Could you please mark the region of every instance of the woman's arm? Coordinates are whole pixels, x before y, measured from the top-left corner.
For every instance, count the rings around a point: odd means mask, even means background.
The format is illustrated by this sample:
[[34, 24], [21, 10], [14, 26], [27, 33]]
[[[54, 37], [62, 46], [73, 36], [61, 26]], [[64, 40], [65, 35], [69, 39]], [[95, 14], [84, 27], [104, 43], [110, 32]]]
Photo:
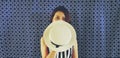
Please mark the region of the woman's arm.
[[56, 52], [55, 51], [51, 51], [48, 55], [48, 50], [43, 38], [42, 36], [41, 41], [41, 50], [42, 58], [54, 58], [56, 54]]
[[78, 58], [78, 48], [77, 39], [73, 49], [73, 57], [71, 58]]
[[47, 46], [45, 44], [43, 37], [41, 37], [41, 50], [42, 58], [46, 58], [46, 57], [48, 54]]

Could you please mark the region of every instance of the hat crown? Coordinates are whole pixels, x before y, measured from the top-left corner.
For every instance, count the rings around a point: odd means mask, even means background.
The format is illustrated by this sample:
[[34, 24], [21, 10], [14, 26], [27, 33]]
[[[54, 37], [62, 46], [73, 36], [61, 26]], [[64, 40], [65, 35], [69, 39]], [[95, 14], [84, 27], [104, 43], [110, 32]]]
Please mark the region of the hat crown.
[[63, 24], [57, 24], [53, 26], [52, 27], [50, 30], [50, 32], [49, 37], [52, 42], [59, 45], [64, 45], [68, 43], [69, 43], [70, 39], [71, 41], [71, 35], [72, 37], [70, 29], [65, 25]]

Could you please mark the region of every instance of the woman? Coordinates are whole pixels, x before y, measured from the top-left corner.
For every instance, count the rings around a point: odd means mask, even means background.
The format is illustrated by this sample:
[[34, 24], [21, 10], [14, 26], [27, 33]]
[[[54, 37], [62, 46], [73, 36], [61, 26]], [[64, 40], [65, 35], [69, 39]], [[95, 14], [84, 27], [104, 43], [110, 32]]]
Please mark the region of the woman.
[[[57, 58], [58, 57], [59, 58], [64, 58], [65, 55], [67, 58], [71, 57], [69, 58], [78, 58], [78, 52], [77, 39], [75, 45], [76, 46], [74, 46], [68, 50], [62, 52], [50, 51], [49, 53], [49, 49], [45, 43], [43, 37], [41, 39], [41, 50], [42, 58]], [[53, 22], [57, 21], [58, 20], [62, 20], [67, 22], [70, 23], [70, 18], [68, 10], [63, 6], [57, 6], [59, 7], [55, 8], [52, 14], [50, 21]], [[72, 51], [71, 53], [69, 52]], [[61, 56], [62, 56], [63, 57], [61, 57]]]

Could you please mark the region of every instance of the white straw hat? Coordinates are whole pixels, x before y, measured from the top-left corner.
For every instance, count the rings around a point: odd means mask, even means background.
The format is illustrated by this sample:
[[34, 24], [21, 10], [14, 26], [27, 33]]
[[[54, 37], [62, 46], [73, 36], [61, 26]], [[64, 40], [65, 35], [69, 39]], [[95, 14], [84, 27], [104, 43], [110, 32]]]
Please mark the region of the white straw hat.
[[45, 30], [43, 35], [44, 41], [45, 39], [45, 43], [49, 48], [50, 49], [56, 51], [60, 51], [58, 52], [63, 51], [64, 51], [70, 48], [74, 45], [76, 38], [76, 33], [73, 27], [71, 27], [73, 26], [68, 23], [64, 21], [60, 20], [58, 21], [52, 22]]

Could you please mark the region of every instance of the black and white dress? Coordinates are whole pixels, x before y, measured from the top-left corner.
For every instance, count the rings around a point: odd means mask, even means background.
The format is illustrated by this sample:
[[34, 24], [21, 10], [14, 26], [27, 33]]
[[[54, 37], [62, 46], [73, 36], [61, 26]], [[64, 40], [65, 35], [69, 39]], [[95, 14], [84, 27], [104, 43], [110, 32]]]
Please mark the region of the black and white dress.
[[71, 47], [71, 48], [65, 51], [61, 52], [57, 52], [56, 56], [54, 57], [57, 58], [72, 58], [73, 47]]

